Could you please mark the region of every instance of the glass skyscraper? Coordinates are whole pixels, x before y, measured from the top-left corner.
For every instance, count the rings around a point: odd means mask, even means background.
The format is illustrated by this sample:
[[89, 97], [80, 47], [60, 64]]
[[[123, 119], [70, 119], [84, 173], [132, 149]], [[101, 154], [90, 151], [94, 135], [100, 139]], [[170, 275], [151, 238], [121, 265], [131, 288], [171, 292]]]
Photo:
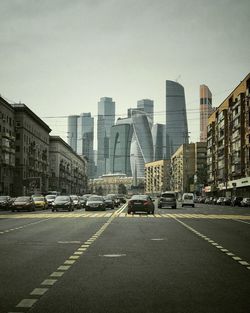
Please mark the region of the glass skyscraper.
[[78, 119], [79, 115], [72, 115], [68, 116], [68, 131], [67, 133], [68, 143], [75, 152], [77, 152], [77, 137], [78, 137], [77, 133]]
[[150, 117], [143, 111], [134, 110], [136, 111], [132, 111], [131, 117], [133, 126], [133, 134], [131, 143], [130, 154], [130, 160], [132, 175], [133, 177], [137, 176], [138, 177], [144, 177], [144, 165], [145, 163], [153, 161], [153, 143], [151, 129], [152, 121]]
[[97, 176], [102, 176], [100, 175], [106, 174], [110, 172], [110, 166], [109, 151], [111, 127], [115, 124], [115, 102], [112, 101], [112, 98], [102, 97], [98, 103], [98, 110], [97, 133], [97, 149], [98, 153], [97, 158]]
[[113, 125], [111, 129], [110, 148], [110, 173], [125, 173], [128, 177], [132, 175], [131, 171], [130, 160], [130, 150], [133, 131], [132, 119], [130, 118], [117, 119], [116, 125]]
[[91, 113], [82, 113], [78, 118], [77, 137], [78, 135], [77, 148], [77, 153], [80, 155], [84, 155], [87, 157], [88, 161], [88, 177], [93, 178], [95, 173], [94, 154], [93, 148], [94, 138], [94, 119], [95, 118], [91, 117]]
[[169, 160], [178, 148], [180, 146], [185, 143], [188, 143], [188, 127], [187, 122], [186, 107], [184, 90], [183, 86], [178, 83], [173, 81], [167, 80], [166, 83], [166, 158]]
[[205, 85], [200, 85], [200, 142], [206, 142], [207, 140], [207, 133], [208, 119], [209, 115], [213, 112], [212, 103], [212, 94], [208, 87]]

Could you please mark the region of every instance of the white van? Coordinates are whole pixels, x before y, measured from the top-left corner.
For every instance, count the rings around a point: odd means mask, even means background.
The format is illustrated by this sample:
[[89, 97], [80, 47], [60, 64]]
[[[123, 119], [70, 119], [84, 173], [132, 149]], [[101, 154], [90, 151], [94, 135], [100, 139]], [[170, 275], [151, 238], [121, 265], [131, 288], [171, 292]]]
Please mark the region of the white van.
[[182, 207], [186, 206], [190, 206], [194, 207], [195, 206], [194, 201], [194, 194], [192, 193], [184, 193], [182, 197]]

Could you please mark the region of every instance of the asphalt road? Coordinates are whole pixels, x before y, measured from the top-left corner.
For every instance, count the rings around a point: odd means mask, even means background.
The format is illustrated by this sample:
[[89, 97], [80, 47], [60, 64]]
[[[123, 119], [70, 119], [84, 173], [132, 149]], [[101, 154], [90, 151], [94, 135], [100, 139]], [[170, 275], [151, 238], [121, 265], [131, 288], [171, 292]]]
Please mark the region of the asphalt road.
[[156, 209], [154, 217], [142, 214], [127, 215], [125, 206], [114, 211], [98, 212], [86, 212], [82, 210], [71, 212], [59, 212], [53, 213], [49, 211], [12, 213], [0, 211], [0, 313], [18, 312], [52, 313], [133, 313], [204, 313], [246, 313], [250, 312], [250, 208], [219, 207], [199, 204], [194, 208]]

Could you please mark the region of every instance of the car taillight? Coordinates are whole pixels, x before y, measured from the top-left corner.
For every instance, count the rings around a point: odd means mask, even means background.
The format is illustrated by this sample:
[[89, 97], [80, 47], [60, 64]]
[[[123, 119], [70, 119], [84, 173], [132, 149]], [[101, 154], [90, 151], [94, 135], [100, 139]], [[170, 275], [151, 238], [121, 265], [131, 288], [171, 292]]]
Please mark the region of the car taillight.
[[148, 205], [149, 203], [149, 201], [144, 201], [144, 205]]

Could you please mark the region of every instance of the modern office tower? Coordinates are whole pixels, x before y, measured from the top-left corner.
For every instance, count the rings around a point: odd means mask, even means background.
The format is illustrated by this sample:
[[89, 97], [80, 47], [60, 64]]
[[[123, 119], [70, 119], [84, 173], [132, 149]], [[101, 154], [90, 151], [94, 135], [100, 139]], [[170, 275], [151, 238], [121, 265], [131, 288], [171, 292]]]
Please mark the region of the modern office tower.
[[104, 174], [109, 173], [110, 160], [109, 159], [109, 145], [111, 128], [115, 122], [115, 102], [112, 101], [112, 98], [102, 97], [98, 103], [98, 110], [97, 133], [97, 145], [98, 149], [97, 164], [97, 176], [100, 176]]
[[130, 151], [131, 143], [133, 132], [133, 126], [131, 118], [121, 118], [117, 120], [116, 125], [111, 126], [110, 147], [110, 173], [124, 173], [129, 177], [132, 175], [130, 163]]
[[68, 116], [68, 143], [75, 152], [77, 152], [77, 131], [78, 119], [79, 115], [72, 115]]
[[166, 144], [166, 158], [170, 159], [173, 154], [178, 148], [180, 146], [185, 143], [188, 143], [188, 130], [186, 110], [185, 97], [184, 90], [183, 86], [178, 83], [173, 81], [167, 80], [166, 83]]
[[150, 124], [150, 119], [145, 112], [136, 110], [133, 112], [131, 117], [133, 126], [133, 134], [131, 143], [130, 154], [130, 160], [132, 175], [134, 177], [144, 177], [144, 164], [153, 161], [153, 143]]
[[207, 133], [208, 119], [209, 115], [213, 112], [212, 103], [212, 94], [208, 87], [205, 85], [200, 85], [200, 142], [206, 142], [207, 140]]
[[154, 120], [153, 116], [154, 112], [154, 104], [153, 100], [147, 99], [144, 99], [137, 101], [137, 108], [146, 112], [150, 117], [152, 121], [152, 124]]
[[154, 124], [152, 128], [153, 149], [154, 161], [166, 159], [166, 125], [162, 124]]
[[87, 170], [87, 174], [89, 178], [93, 178], [94, 176], [95, 171], [93, 146], [94, 142], [94, 119], [95, 118], [91, 117], [91, 113], [83, 113], [78, 117], [77, 134], [78, 138], [77, 143], [77, 152], [79, 155], [83, 155], [87, 157], [88, 163]]

